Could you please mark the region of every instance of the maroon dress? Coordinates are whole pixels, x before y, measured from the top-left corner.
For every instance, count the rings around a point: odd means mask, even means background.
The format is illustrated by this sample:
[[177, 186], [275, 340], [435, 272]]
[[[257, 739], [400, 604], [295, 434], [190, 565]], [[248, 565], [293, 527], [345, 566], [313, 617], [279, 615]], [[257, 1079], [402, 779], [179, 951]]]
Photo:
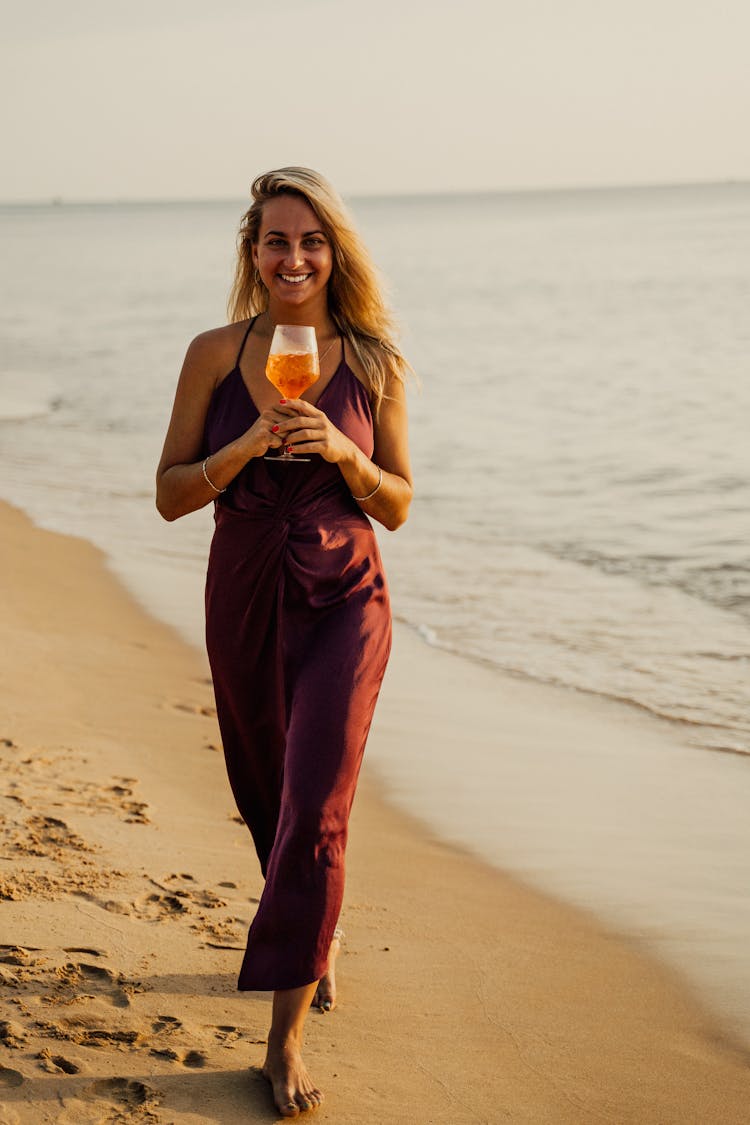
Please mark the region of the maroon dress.
[[[391, 618], [387, 586], [373, 528], [354, 500], [337, 466], [312, 453], [308, 463], [285, 464], [254, 457], [215, 502], [215, 524], [206, 583], [206, 637], [228, 774], [237, 805], [252, 834], [266, 883], [249, 935], [238, 984], [241, 990], [289, 989], [318, 981], [326, 969], [328, 951], [342, 903], [348, 820], [367, 736], [390, 650]], [[214, 391], [206, 417], [204, 457], [237, 438], [259, 417], [239, 367], [251, 320], [234, 367]], [[341, 363], [315, 404], [370, 457], [373, 451], [373, 421], [366, 390], [345, 362], [343, 343]]]

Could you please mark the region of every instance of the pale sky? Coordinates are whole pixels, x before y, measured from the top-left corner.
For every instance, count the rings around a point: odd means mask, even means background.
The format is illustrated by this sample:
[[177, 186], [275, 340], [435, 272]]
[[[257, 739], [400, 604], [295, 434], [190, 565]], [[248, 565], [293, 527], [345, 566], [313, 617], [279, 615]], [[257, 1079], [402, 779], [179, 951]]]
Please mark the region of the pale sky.
[[243, 198], [255, 174], [285, 164], [307, 164], [324, 172], [344, 194], [442, 191], [750, 179], [750, 3], [746, 0], [441, 0], [75, 0], [0, 0], [2, 39], [0, 46], [1, 200]]

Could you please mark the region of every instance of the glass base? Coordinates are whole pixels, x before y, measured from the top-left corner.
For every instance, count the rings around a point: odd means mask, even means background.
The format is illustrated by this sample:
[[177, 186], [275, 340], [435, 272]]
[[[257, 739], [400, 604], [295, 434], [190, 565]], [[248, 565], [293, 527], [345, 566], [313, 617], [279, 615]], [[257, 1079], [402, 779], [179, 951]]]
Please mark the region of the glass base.
[[281, 454], [268, 454], [264, 455], [264, 459], [274, 462], [282, 462], [286, 463], [295, 462], [310, 462], [311, 458], [296, 454], [290, 454], [285, 453]]

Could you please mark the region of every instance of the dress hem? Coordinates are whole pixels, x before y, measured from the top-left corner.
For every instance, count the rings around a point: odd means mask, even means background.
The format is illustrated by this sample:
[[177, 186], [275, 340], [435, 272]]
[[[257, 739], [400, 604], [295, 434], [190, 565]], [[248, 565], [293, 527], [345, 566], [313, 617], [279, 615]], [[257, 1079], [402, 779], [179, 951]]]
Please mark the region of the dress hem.
[[237, 987], [237, 991], [244, 992], [266, 992], [285, 991], [304, 987], [314, 983], [317, 984], [324, 974], [323, 973], [310, 979], [306, 979], [292, 983], [274, 984], [275, 985], [246, 983], [238, 980]]

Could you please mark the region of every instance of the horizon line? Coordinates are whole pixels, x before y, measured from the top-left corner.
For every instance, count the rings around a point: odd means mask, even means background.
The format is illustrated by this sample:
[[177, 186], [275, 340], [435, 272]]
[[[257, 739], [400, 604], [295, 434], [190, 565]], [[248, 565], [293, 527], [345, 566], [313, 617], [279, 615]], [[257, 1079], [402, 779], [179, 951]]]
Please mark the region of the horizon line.
[[[536, 185], [512, 187], [367, 192], [363, 191], [341, 193], [345, 200], [364, 200], [444, 198], [453, 197], [504, 196], [579, 193], [589, 193], [686, 188], [739, 186], [750, 186], [750, 178], [738, 177], [724, 177], [718, 179], [651, 181], [641, 181], [593, 184], [564, 184], [544, 187]], [[191, 205], [209, 203], [217, 204], [242, 202], [242, 197], [224, 196], [172, 196], [66, 197], [60, 193], [24, 199], [0, 199], [0, 207], [103, 206]]]

